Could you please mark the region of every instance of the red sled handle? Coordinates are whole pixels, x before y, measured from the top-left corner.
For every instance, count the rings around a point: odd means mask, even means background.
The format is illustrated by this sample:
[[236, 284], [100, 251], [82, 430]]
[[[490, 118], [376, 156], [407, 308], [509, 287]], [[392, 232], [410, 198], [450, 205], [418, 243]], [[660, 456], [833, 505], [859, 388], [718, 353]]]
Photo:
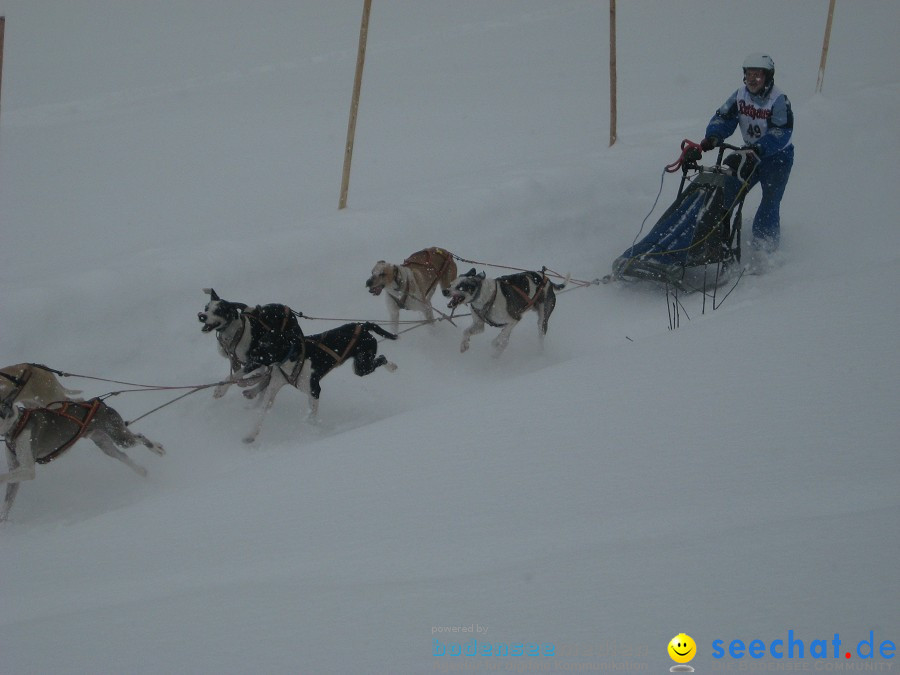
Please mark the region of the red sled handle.
[[686, 154], [690, 149], [695, 148], [702, 153], [702, 149], [699, 143], [692, 142], [688, 139], [684, 139], [681, 144], [681, 153], [678, 159], [665, 167], [665, 171], [669, 173], [673, 173], [679, 170], [684, 163]]

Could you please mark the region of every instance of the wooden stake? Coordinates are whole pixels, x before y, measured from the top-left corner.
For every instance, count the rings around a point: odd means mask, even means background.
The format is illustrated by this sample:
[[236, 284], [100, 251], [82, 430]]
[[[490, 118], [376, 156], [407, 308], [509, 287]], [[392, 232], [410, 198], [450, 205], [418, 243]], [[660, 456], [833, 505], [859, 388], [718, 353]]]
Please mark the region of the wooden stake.
[[349, 181], [359, 101], [365, 57], [369, 18], [371, 7], [371, 0], [364, 0], [364, 5], [360, 31], [357, 63], [349, 119], [344, 159], [342, 180], [339, 204], [339, 210], [346, 207], [349, 188]]
[[819, 69], [816, 88], [816, 93], [821, 93], [823, 84], [827, 55], [829, 47], [833, 16], [835, 5], [835, 0], [830, 0], [827, 20]]
[[617, 76], [616, 53], [616, 0], [610, 0], [610, 35], [609, 39], [610, 45], [610, 124], [609, 145], [611, 146], [615, 143], [617, 135]]
[[5, 27], [5, 16], [0, 16], [0, 94], [2, 94], [2, 84], [3, 62], [4, 41]]

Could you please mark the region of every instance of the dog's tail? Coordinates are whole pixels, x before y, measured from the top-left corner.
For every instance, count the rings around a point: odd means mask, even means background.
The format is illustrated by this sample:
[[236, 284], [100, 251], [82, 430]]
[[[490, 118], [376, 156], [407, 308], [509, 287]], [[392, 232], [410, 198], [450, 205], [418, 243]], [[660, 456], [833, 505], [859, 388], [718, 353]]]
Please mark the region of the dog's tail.
[[563, 290], [567, 285], [570, 280], [571, 275], [568, 273], [562, 283], [556, 283], [551, 281], [550, 283], [555, 290]]
[[362, 325], [363, 329], [370, 332], [373, 332], [379, 335], [388, 339], [395, 340], [399, 337], [398, 336], [385, 330], [379, 325], [375, 323], [371, 322], [364, 322]]

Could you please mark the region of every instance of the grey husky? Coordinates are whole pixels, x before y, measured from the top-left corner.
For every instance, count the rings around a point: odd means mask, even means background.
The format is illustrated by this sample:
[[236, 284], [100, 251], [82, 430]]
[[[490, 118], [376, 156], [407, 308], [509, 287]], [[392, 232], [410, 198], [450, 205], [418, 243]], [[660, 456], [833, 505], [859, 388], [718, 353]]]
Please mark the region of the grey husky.
[[148, 471], [128, 457], [119, 447], [132, 447], [140, 443], [158, 455], [165, 455], [164, 448], [141, 434], [130, 431], [119, 413], [98, 398], [82, 401], [58, 401], [45, 408], [27, 408], [15, 404], [8, 398], [0, 401], [0, 431], [6, 438], [6, 455], [9, 472], [0, 476], [0, 483], [7, 483], [5, 498], [0, 511], [0, 523], [6, 519], [15, 499], [20, 482], [35, 479], [35, 464], [46, 464], [60, 456], [82, 438], [89, 438], [107, 455], [123, 462], [143, 477]]

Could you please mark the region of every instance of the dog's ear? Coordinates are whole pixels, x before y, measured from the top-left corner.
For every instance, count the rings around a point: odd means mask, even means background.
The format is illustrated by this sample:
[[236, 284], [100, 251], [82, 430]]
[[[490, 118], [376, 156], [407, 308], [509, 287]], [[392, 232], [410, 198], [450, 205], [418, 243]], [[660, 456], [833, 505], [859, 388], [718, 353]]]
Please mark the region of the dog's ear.
[[471, 277], [476, 276], [476, 272], [475, 268], [471, 268], [467, 273], [462, 276], [464, 276]]
[[220, 299], [216, 292], [211, 288], [204, 288], [203, 291], [211, 297], [211, 300], [215, 301], [220, 300]]
[[477, 278], [482, 279], [482, 280], [486, 278], [486, 272], [483, 271], [477, 275]]

